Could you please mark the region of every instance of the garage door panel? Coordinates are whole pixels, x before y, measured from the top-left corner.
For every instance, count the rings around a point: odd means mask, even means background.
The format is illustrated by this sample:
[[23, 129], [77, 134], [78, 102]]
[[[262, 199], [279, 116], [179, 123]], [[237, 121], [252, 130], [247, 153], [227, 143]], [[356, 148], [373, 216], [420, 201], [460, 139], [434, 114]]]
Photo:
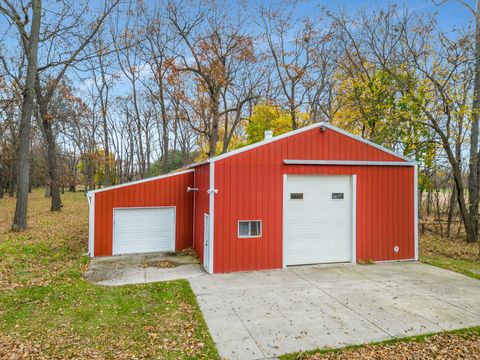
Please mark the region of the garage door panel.
[[[340, 262], [346, 262], [351, 260], [351, 180], [350, 176], [324, 176], [290, 175], [287, 178], [285, 210], [285, 259], [286, 265], [295, 265], [317, 263]], [[303, 193], [303, 199], [290, 199], [290, 193]], [[332, 199], [332, 193], [343, 193], [343, 199]]]
[[114, 216], [113, 255], [123, 254], [168, 251], [175, 251], [175, 208], [171, 207], [163, 207], [161, 208], [146, 208], [114, 209]]

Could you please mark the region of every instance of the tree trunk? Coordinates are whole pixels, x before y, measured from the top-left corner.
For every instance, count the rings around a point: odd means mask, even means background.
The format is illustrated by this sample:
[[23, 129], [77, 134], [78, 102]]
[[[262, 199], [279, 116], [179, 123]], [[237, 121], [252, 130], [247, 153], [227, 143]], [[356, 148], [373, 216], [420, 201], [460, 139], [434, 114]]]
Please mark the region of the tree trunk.
[[3, 170], [4, 169], [0, 170], [0, 198], [1, 200], [4, 196], [4, 181]]
[[168, 173], [169, 152], [168, 121], [167, 113], [165, 104], [163, 84], [163, 79], [159, 79], [159, 96], [161, 112], [162, 122], [162, 149], [163, 153], [162, 162], [162, 173]]
[[439, 228], [440, 232], [440, 237], [443, 237], [443, 229], [441, 216], [440, 201], [440, 188], [437, 188], [436, 191], [436, 215]]
[[292, 82], [291, 86], [290, 103], [290, 110], [292, 125], [292, 130], [296, 130], [298, 127], [296, 116], [296, 112], [295, 95], [295, 86], [293, 82]]
[[[40, 114], [47, 146], [47, 156], [50, 180], [51, 204], [51, 211], [60, 211], [62, 206], [60, 191], [60, 184], [58, 170], [58, 164], [56, 150], [55, 138], [47, 110], [46, 105], [40, 102], [39, 100]], [[39, 93], [41, 90], [39, 84], [37, 84], [37, 99], [39, 99]]]
[[455, 213], [456, 201], [457, 203], [456, 194], [456, 189], [453, 185], [449, 203], [448, 219], [447, 224], [446, 235], [449, 239], [451, 236], [451, 228]]
[[423, 210], [422, 212], [423, 206], [422, 207], [423, 201], [423, 194], [424, 192], [423, 187], [420, 191], [419, 189], [418, 203], [419, 207], [418, 211], [418, 215], [419, 219], [423, 219]]
[[478, 227], [479, 195], [479, 152], [478, 148], [480, 99], [480, 1], [477, 0], [475, 18], [475, 53], [474, 84], [472, 108], [472, 121], [470, 139], [469, 170], [468, 184], [469, 192], [469, 214], [471, 225], [473, 229], [471, 233], [467, 235], [467, 241], [470, 243], [476, 242], [478, 238]]
[[28, 45], [28, 49], [26, 49], [27, 60], [28, 64], [23, 95], [20, 124], [19, 129], [19, 144], [17, 152], [17, 196], [15, 212], [12, 227], [12, 231], [19, 231], [27, 229], [27, 215], [29, 187], [30, 165], [30, 151], [29, 153], [31, 122], [35, 93], [35, 87], [37, 68], [37, 59], [41, 12], [41, 0], [32, 0], [32, 20]]
[[15, 196], [15, 178], [13, 168], [12, 171], [10, 175], [10, 178], [8, 184], [8, 189], [9, 197], [12, 198]]
[[102, 102], [102, 123], [104, 139], [104, 156], [105, 166], [104, 181], [104, 185], [105, 187], [110, 185], [110, 177], [109, 148], [108, 127], [107, 121], [106, 106], [107, 105], [103, 104], [103, 99]]
[[428, 191], [427, 196], [427, 205], [426, 209], [427, 217], [429, 217], [431, 212], [431, 191], [432, 190]]
[[143, 148], [142, 130], [141, 121], [141, 116], [140, 111], [138, 106], [137, 95], [136, 85], [135, 81], [132, 81], [132, 100], [134, 107], [136, 124], [137, 128], [138, 148], [138, 153], [140, 172], [140, 177], [144, 179], [145, 173], [145, 156]]
[[212, 109], [212, 117], [211, 130], [209, 138], [209, 151], [208, 155], [210, 159], [216, 155], [218, 139], [219, 112], [219, 93], [217, 92], [211, 95]]

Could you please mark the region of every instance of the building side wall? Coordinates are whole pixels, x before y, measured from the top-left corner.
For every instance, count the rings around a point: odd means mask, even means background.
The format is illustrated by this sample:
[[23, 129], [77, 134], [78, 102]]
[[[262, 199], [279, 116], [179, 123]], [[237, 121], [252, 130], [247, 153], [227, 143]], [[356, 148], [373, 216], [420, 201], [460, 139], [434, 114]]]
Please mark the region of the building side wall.
[[[325, 132], [314, 129], [215, 162], [215, 186], [218, 190], [215, 200], [215, 235], [214, 272], [224, 272], [278, 268], [282, 268], [283, 218], [283, 174], [357, 175], [356, 202], [356, 260], [397, 260], [414, 258], [414, 201], [413, 182], [414, 170], [413, 166], [348, 166], [284, 165], [283, 159], [320, 160], [399, 161], [403, 160], [366, 144], [329, 129]], [[237, 220], [262, 220], [262, 236], [258, 238], [237, 238]], [[394, 245], [399, 247], [398, 254], [393, 251]]]
[[187, 191], [187, 187], [193, 187], [194, 179], [194, 172], [190, 172], [168, 177], [112, 189], [95, 193], [94, 230], [94, 256], [105, 256], [112, 255], [113, 231], [113, 209], [125, 207], [145, 207], [176, 206], [176, 235], [175, 242], [176, 250], [181, 250], [192, 246], [193, 234], [193, 193]]

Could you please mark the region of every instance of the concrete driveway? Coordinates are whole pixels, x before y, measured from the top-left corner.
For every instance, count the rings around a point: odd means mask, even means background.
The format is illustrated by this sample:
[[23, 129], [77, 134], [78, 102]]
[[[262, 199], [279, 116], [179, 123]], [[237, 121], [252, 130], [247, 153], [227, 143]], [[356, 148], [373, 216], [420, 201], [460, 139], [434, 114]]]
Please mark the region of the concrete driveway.
[[230, 359], [264, 359], [291, 352], [364, 343], [419, 334], [480, 325], [480, 282], [455, 273], [421, 263], [386, 263], [364, 266], [347, 264], [292, 267], [282, 270], [247, 272], [197, 277], [189, 280], [221, 356]]
[[113, 286], [175, 280], [180, 279], [188, 279], [193, 277], [202, 276], [206, 274], [195, 256], [184, 252], [163, 252], [161, 253], [153, 253], [98, 257], [91, 259], [88, 270], [84, 276], [86, 280], [100, 285]]

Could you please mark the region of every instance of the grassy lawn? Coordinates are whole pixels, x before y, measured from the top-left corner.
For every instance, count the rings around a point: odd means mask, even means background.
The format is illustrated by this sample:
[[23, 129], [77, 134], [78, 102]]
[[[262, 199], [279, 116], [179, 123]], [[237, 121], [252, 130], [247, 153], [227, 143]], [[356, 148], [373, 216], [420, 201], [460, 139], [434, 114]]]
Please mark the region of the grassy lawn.
[[460, 273], [480, 280], [480, 267], [479, 248], [479, 244], [467, 244], [464, 240], [456, 238], [450, 239], [441, 238], [440, 236], [430, 235], [420, 237], [419, 251], [420, 260], [426, 263]]
[[41, 358], [105, 358], [109, 359], [166, 358], [217, 359], [218, 355], [187, 280], [117, 287], [96, 286], [84, 281], [82, 275], [88, 263], [88, 259], [84, 254], [87, 248], [87, 202], [82, 193], [66, 193], [63, 198], [64, 208], [60, 213], [50, 213], [49, 202], [39, 190], [31, 195], [29, 214], [29, 229], [22, 233], [12, 233], [8, 231], [14, 211], [14, 199], [0, 199], [0, 288], [0, 359], [15, 353], [20, 357], [36, 359]]

